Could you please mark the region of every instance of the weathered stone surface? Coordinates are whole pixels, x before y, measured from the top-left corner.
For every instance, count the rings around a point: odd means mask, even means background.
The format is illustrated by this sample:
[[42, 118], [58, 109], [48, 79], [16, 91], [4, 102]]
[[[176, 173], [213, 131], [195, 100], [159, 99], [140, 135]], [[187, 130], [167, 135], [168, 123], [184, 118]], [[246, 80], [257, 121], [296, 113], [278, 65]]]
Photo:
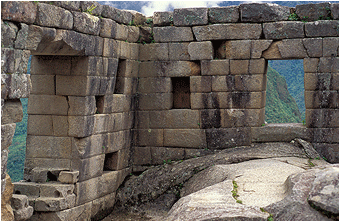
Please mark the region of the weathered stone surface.
[[77, 181], [78, 183], [79, 177], [79, 171], [69, 172], [71, 171], [61, 171], [58, 177], [58, 181], [62, 182], [60, 183], [75, 184]]
[[328, 162], [333, 163], [339, 163], [339, 144], [320, 143], [319, 143], [313, 143], [313, 146], [321, 156], [323, 156]]
[[113, 39], [104, 38], [103, 42], [104, 46], [103, 51], [103, 56], [108, 57], [110, 57], [119, 58], [120, 54], [120, 41], [117, 41]]
[[158, 128], [167, 129], [199, 129], [199, 113], [197, 110], [183, 109], [172, 109], [174, 110], [160, 111], [150, 111], [149, 114], [150, 114], [149, 121], [149, 127], [153, 129], [160, 129]]
[[305, 90], [307, 91], [311, 91], [315, 90], [317, 91], [334, 90], [338, 90], [339, 88], [339, 77], [337, 73], [305, 73], [305, 80], [304, 78], [305, 84]]
[[139, 32], [139, 27], [133, 26], [129, 26], [127, 27], [128, 29], [128, 33], [127, 40], [128, 42], [132, 42], [133, 43], [138, 41], [140, 34], [139, 36], [140, 30]]
[[141, 61], [145, 61], [164, 60], [169, 60], [168, 53], [169, 50], [168, 45], [167, 43], [157, 43], [153, 44], [143, 45], [144, 44], [139, 45], [139, 58]]
[[266, 39], [282, 39], [299, 38], [303, 38], [304, 36], [304, 24], [303, 22], [295, 21], [281, 21], [283, 22], [265, 23], [263, 25], [263, 31]]
[[204, 75], [228, 75], [229, 73], [229, 60], [202, 60], [201, 63], [201, 74]]
[[48, 95], [31, 95], [29, 98], [29, 104], [27, 109], [27, 113], [30, 114], [61, 115], [67, 115], [68, 107], [68, 103], [66, 97], [62, 96]]
[[138, 91], [142, 93], [170, 93], [171, 91], [171, 79], [169, 78], [154, 78], [150, 77], [152, 78], [141, 78], [138, 83]]
[[252, 206], [248, 206], [236, 203], [235, 199], [231, 196], [231, 192], [233, 189], [233, 185], [231, 180], [228, 180], [204, 189], [192, 194], [182, 198], [172, 207], [168, 214], [167, 220], [228, 220], [266, 220], [269, 214], [261, 211], [257, 208]]
[[53, 5], [41, 3], [39, 3], [37, 9], [37, 16], [36, 23], [39, 25], [43, 26], [59, 28], [66, 29], [72, 29], [73, 25], [73, 17], [72, 13], [59, 7]]
[[321, 20], [325, 20], [328, 18], [330, 18], [330, 3], [326, 2], [322, 3], [312, 4], [306, 4], [298, 5], [295, 7], [295, 11], [298, 17], [302, 20], [310, 22], [311, 21]]
[[25, 74], [13, 74], [9, 75], [5, 74], [1, 74], [1, 95], [2, 99], [9, 99], [28, 98], [30, 94], [31, 85], [30, 76], [31, 75]]
[[2, 111], [1, 109], [2, 114], [1, 117], [1, 123], [2, 125], [11, 123], [20, 122], [21, 122], [23, 115], [23, 111], [21, 102], [18, 98], [18, 100], [6, 100], [4, 104], [4, 106], [2, 106]]
[[305, 98], [306, 104], [305, 102], [306, 109], [326, 108], [338, 108], [339, 106], [338, 102], [339, 98], [339, 93], [336, 91], [305, 91]]
[[153, 28], [151, 27], [142, 27], [144, 26], [140, 27], [140, 38], [139, 42], [144, 44], [146, 43], [150, 43], [152, 41], [153, 37], [152, 32]]
[[330, 3], [331, 16], [332, 16], [334, 20], [338, 20], [339, 18], [339, 3], [332, 3], [331, 5]]
[[308, 130], [311, 136], [311, 141], [314, 143], [339, 143], [339, 129], [337, 128], [309, 128]]
[[188, 45], [191, 43], [169, 43], [169, 60], [173, 60], [177, 61], [179, 60], [183, 61], [190, 60], [190, 56], [188, 52]]
[[125, 10], [121, 10], [108, 5], [103, 5], [103, 10], [101, 14], [102, 16], [106, 18], [110, 18], [119, 23], [123, 23], [123, 24], [127, 25], [132, 21], [133, 17], [132, 13], [130, 12]]
[[72, 12], [73, 14], [74, 22], [73, 26], [75, 30], [84, 33], [94, 35], [99, 35], [100, 29], [100, 20], [98, 17], [90, 15], [91, 14], [86, 13], [76, 12]]
[[28, 135], [27, 138], [27, 145], [30, 149], [27, 149], [27, 155], [26, 153], [27, 158], [68, 158], [71, 154], [71, 138], [65, 137], [40, 136], [36, 136]]
[[247, 4], [242, 4], [239, 6], [240, 8], [241, 21], [244, 22], [267, 22], [284, 21], [288, 20], [288, 19], [290, 12], [290, 8], [286, 6], [281, 6], [276, 4], [264, 3], [245, 3]]
[[212, 23], [229, 23], [238, 22], [239, 18], [239, 7], [237, 6], [230, 6], [228, 7], [208, 8], [209, 22]]
[[339, 110], [337, 109], [307, 109], [306, 112], [306, 125], [311, 128], [316, 128], [314, 127], [323, 128], [329, 127], [334, 128], [339, 127], [339, 124], [337, 120], [339, 119]]
[[166, 26], [170, 25], [173, 21], [173, 12], [171, 11], [166, 11], [162, 12], [154, 12], [153, 17], [153, 24], [156, 26]]
[[85, 159], [74, 159], [71, 163], [71, 170], [74, 171], [78, 171], [82, 172], [79, 176], [79, 181], [85, 181], [99, 176], [103, 174], [105, 155], [103, 154]]
[[136, 146], [145, 146], [162, 147], [163, 145], [163, 129], [144, 129], [142, 130], [138, 129], [140, 130], [135, 130], [134, 133], [135, 138], [134, 142]]
[[184, 149], [182, 148], [170, 148], [156, 147], [152, 147], [150, 148], [151, 158], [151, 164], [153, 164], [155, 165], [167, 163], [178, 160], [183, 160], [184, 158]]
[[15, 39], [16, 39], [16, 35], [18, 31], [18, 27], [16, 27], [13, 23], [9, 22], [3, 22], [1, 19], [1, 44], [2, 48], [6, 47], [7, 48], [13, 48]]
[[294, 139], [297, 138], [301, 138], [308, 141], [310, 140], [308, 133], [307, 128], [301, 124], [295, 123], [289, 123], [285, 124], [266, 124], [265, 126], [259, 127], [254, 127], [251, 129], [252, 139], [253, 142], [271, 142], [284, 141], [289, 142]]
[[92, 201], [91, 214], [91, 219], [94, 220], [100, 220], [106, 216], [111, 212], [113, 207], [115, 203], [115, 198], [116, 194], [115, 192], [105, 196]]
[[248, 74], [249, 70], [249, 60], [230, 60], [230, 74], [234, 75], [241, 74]]
[[22, 22], [30, 24], [34, 23], [35, 20], [37, 15], [37, 6], [35, 3], [31, 2], [27, 2], [5, 1], [7, 2], [2, 2], [1, 7], [1, 17], [3, 20], [7, 20], [19, 22]]
[[276, 42], [272, 42], [268, 49], [264, 51], [263, 50], [262, 56], [263, 58], [268, 59], [282, 59], [282, 57], [279, 50], [278, 46], [282, 44], [282, 41], [274, 41]]
[[115, 38], [117, 29], [117, 23], [111, 19], [101, 18], [100, 21], [100, 31], [99, 35], [102, 37], [109, 38]]
[[193, 35], [192, 31], [190, 27], [181, 27], [170, 26], [166, 27], [154, 27], [153, 30], [154, 34], [154, 38], [156, 42], [186, 42], [193, 41]]
[[190, 56], [190, 60], [209, 60], [213, 59], [214, 49], [213, 51], [213, 46], [210, 40], [205, 42], [193, 42], [189, 43], [188, 48], [188, 52]]
[[206, 135], [207, 145], [209, 149], [221, 149], [234, 147], [238, 146], [249, 145], [251, 144], [251, 138], [247, 136], [245, 136], [250, 134], [250, 128], [244, 127], [246, 128], [232, 128], [210, 129], [206, 129]]
[[81, 8], [80, 7], [81, 2], [71, 1], [55, 1], [53, 4], [59, 7], [60, 7], [73, 11], [77, 11]]
[[72, 194], [65, 198], [44, 197], [40, 197], [35, 200], [35, 204], [34, 209], [37, 211], [48, 211], [46, 212], [53, 211], [59, 211], [71, 208], [75, 206], [75, 201], [76, 197], [75, 194]]
[[218, 92], [222, 92], [243, 91], [260, 92], [265, 90], [266, 84], [266, 77], [263, 75], [232, 75], [228, 76], [213, 76], [212, 81], [212, 91]]
[[68, 111], [68, 115], [90, 115], [95, 113], [96, 112], [96, 108], [95, 97], [93, 96], [80, 97], [72, 96], [68, 96], [68, 107], [69, 105]]
[[297, 59], [302, 59], [307, 57], [307, 53], [302, 42], [302, 39], [284, 39], [281, 44], [279, 44], [277, 45], [279, 50], [282, 57], [282, 58]]
[[174, 9], [173, 16], [174, 25], [177, 26], [189, 26], [200, 25], [204, 25], [208, 24], [208, 8], [184, 8], [180, 9]]
[[101, 16], [102, 11], [104, 6], [99, 3], [95, 1], [81, 1], [80, 4], [81, 11], [85, 12], [91, 9], [91, 14], [94, 15]]
[[24, 23], [20, 23], [21, 29], [18, 31], [17, 36], [15, 42], [15, 48], [20, 49], [25, 49], [26, 44], [27, 40], [29, 27], [28, 25]]
[[13, 208], [14, 218], [16, 221], [27, 220], [33, 215], [33, 211], [34, 211], [33, 207], [28, 205], [29, 203], [28, 199], [26, 195], [23, 195], [13, 194], [11, 202], [11, 204]]
[[68, 134], [69, 136], [74, 137], [84, 137], [92, 135], [94, 128], [94, 116], [68, 116], [69, 129]]
[[106, 90], [110, 90], [108, 83], [108, 80], [111, 80], [105, 77], [89, 76], [65, 76], [57, 75], [56, 78], [56, 94], [62, 96], [83, 96], [104, 95], [106, 92]]
[[171, 147], [183, 147], [202, 148], [206, 148], [207, 144], [205, 136], [205, 132], [204, 130], [196, 129], [165, 129], [164, 132], [164, 146]]
[[143, 62], [140, 64], [139, 75], [141, 77], [176, 77], [195, 76], [200, 74], [200, 67], [198, 63], [187, 61], [175, 61], [165, 62], [159, 61], [161, 62], [155, 61], [157, 62], [151, 61], [153, 62]]
[[4, 179], [5, 179], [3, 184], [3, 181], [1, 185], [3, 187], [4, 185], [4, 189], [1, 193], [1, 220], [8, 221], [12, 221], [14, 220], [14, 216], [12, 207], [11, 206], [11, 202], [13, 191], [13, 184], [12, 184], [10, 176], [6, 173], [6, 178], [1, 178]]
[[201, 26], [196, 26], [192, 28], [197, 41], [215, 40], [219, 40], [232, 39], [230, 40], [243, 39], [245, 40], [250, 39], [259, 39], [262, 32], [262, 26], [259, 24], [217, 24], [213, 25]]
[[134, 147], [133, 150], [133, 164], [136, 165], [144, 165], [151, 164], [151, 152], [150, 147]]
[[319, 58], [305, 58], [303, 62], [304, 66], [304, 72], [307, 73], [317, 73], [319, 68], [318, 67], [320, 60]]
[[251, 40], [241, 40], [239, 41], [226, 41], [225, 46], [226, 54], [226, 58], [229, 59], [250, 59], [251, 47]]
[[265, 121], [264, 122], [265, 117], [264, 112], [265, 114], [265, 110], [263, 108], [261, 109], [228, 109], [222, 110], [221, 115], [222, 115], [221, 120], [221, 127], [252, 127], [261, 126]]
[[317, 71], [321, 73], [338, 73], [339, 71], [339, 58], [337, 57], [321, 57], [319, 61], [318, 68], [317, 66]]
[[211, 84], [212, 86], [211, 80], [211, 76], [193, 76], [191, 77], [190, 78], [190, 92], [210, 92], [212, 91]]
[[16, 73], [23, 74], [27, 73], [27, 66], [30, 54], [31, 53], [27, 50], [19, 50], [7, 48], [1, 48], [1, 60], [2, 58], [1, 70], [2, 74], [9, 74]]
[[322, 38], [305, 38], [304, 40], [303, 38], [303, 43], [304, 47], [307, 51], [308, 56], [311, 57], [322, 57], [323, 47]]
[[333, 37], [331, 36], [338, 37], [339, 35], [339, 21], [333, 20], [335, 21], [323, 20], [319, 20], [321, 21], [309, 22], [305, 23], [305, 31], [306, 37]]
[[322, 42], [323, 52], [323, 56], [326, 57], [335, 57], [339, 56], [339, 38], [337, 37], [329, 37], [327, 38], [323, 38], [323, 44]]

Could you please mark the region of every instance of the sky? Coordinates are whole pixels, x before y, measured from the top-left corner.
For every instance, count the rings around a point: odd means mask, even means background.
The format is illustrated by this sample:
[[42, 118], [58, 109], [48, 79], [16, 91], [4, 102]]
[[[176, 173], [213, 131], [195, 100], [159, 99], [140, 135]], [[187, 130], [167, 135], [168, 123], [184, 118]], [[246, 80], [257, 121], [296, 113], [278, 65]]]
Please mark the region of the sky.
[[[298, 4], [312, 3], [311, 1], [280, 1], [282, 2], [276, 1], [98, 1], [102, 4], [109, 5], [121, 9], [133, 10], [138, 11], [147, 16], [152, 16], [154, 11], [173, 11], [174, 8], [179, 8], [202, 7], [216, 7], [223, 6], [238, 5], [242, 3], [255, 2], [262, 2], [275, 3], [288, 6], [293, 7]], [[321, 2], [326, 2], [325, 0], [323, 1], [313, 1], [313, 3]]]

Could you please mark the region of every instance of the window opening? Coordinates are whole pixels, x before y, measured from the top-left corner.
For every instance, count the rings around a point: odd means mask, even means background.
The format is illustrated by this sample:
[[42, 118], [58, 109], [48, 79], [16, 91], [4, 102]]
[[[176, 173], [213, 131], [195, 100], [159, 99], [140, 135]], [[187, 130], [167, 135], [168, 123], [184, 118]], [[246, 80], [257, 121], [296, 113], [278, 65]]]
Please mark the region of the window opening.
[[190, 77], [175, 77], [171, 78], [173, 89], [173, 109], [189, 109], [191, 108], [190, 99]]
[[117, 170], [118, 158], [118, 150], [117, 152], [109, 153], [105, 154], [104, 167], [103, 171], [112, 171]]

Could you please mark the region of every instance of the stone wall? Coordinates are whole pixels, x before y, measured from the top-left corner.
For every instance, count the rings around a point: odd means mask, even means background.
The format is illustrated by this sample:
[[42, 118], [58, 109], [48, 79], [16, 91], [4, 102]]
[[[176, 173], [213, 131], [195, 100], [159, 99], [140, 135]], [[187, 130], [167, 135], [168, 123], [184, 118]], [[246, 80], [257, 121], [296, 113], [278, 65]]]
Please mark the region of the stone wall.
[[[176, 9], [172, 12], [155, 12], [152, 20], [137, 12], [121, 10], [91, 2], [1, 2], [2, 30], [2, 68], [1, 73], [2, 103], [2, 172], [2, 194], [5, 187], [5, 176], [8, 148], [14, 134], [15, 122], [21, 122], [22, 110], [19, 98], [29, 97], [27, 140], [24, 181], [14, 184], [14, 193], [28, 196], [29, 203], [34, 209], [33, 220], [82, 220], [97, 219], [113, 206], [115, 201], [115, 192], [130, 172], [143, 170], [145, 166], [161, 164], [165, 161], [199, 156], [210, 150], [227, 148], [259, 142], [264, 116], [267, 61], [271, 59], [304, 59], [306, 111], [306, 126], [302, 126], [305, 138], [313, 143], [320, 153], [332, 161], [338, 161], [338, 4], [324, 3], [298, 6], [294, 9], [276, 5], [251, 3], [233, 7], [215, 8]], [[31, 75], [27, 75], [27, 62], [32, 54]]]

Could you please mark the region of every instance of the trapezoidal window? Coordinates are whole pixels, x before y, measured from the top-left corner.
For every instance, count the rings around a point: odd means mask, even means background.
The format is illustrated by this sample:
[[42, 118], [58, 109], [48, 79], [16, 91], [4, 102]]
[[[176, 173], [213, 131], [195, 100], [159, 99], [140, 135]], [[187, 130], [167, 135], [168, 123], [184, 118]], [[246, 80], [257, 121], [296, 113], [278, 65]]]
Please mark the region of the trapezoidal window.
[[190, 77], [175, 77], [171, 78], [173, 89], [173, 109], [189, 109], [191, 108], [190, 101]]
[[267, 81], [266, 99], [265, 114], [265, 121], [268, 123], [305, 123], [305, 110], [304, 87], [304, 75], [303, 60], [268, 60]]

